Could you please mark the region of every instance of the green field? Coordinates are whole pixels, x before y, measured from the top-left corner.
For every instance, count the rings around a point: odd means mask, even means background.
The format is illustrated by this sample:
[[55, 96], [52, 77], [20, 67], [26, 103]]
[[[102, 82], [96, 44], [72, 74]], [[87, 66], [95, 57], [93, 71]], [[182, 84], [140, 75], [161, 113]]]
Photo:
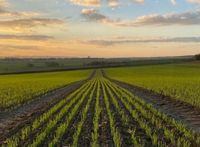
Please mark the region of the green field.
[[199, 62], [195, 62], [197, 63], [179, 64], [164, 65], [146, 66], [135, 67], [121, 68], [115, 68], [107, 69], [106, 72], [108, 76], [114, 79], [126, 82], [135, 85], [149, 89], [177, 99], [191, 104], [200, 107], [200, 66]]
[[55, 71], [73, 69], [81, 69], [99, 67], [106, 67], [127, 66], [133, 66], [146, 65], [163, 64], [176, 63], [193, 61], [195, 59], [191, 56], [184, 56], [182, 57], [177, 57], [149, 58], [43, 58], [39, 59], [35, 58], [36, 59], [26, 58], [22, 59], [14, 58], [10, 58], [0, 59], [0, 74], [11, 73], [36, 72], [39, 71]]
[[73, 59], [0, 59], [0, 73], [7, 73], [18, 72], [35, 71], [42, 70], [42, 71], [54, 69], [60, 69], [67, 68], [80, 67], [92, 61], [89, 60], [91, 59], [75, 59], [71, 58]]
[[[0, 111], [0, 146], [5, 147], [17, 147], [21, 146], [30, 147], [41, 147], [46, 146], [51, 147], [60, 146], [83, 147], [81, 146], [92, 147], [127, 147], [131, 146], [140, 147], [196, 147], [200, 146], [200, 120], [199, 109], [190, 105], [200, 106], [200, 63], [194, 63], [156, 65], [115, 68], [88, 70], [81, 70], [61, 72], [56, 72], [4, 75], [0, 75], [0, 109], [5, 110], [6, 109], [10, 111]], [[110, 78], [114, 79], [149, 89], [149, 93], [142, 91], [142, 95], [139, 95], [141, 88], [124, 87], [122, 83], [110, 80]], [[48, 92], [54, 89], [67, 85], [65, 88], [69, 88], [72, 83], [76, 81], [84, 80], [88, 78], [78, 86], [72, 86], [71, 89], [60, 93], [60, 91]], [[36, 98], [39, 95], [48, 95], [44, 101], [42, 101], [44, 97]], [[156, 95], [151, 90], [164, 94], [165, 96]], [[188, 102], [183, 104], [181, 101]], [[167, 97], [170, 96], [175, 99]]]
[[185, 126], [178, 122], [155, 109], [140, 98], [136, 96], [105, 78], [104, 78], [99, 71], [94, 77], [82, 86], [34, 120], [20, 129], [15, 133], [4, 141], [5, 146], [13, 147], [22, 146], [35, 147], [46, 146], [50, 147], [61, 146], [73, 146], [71, 147], [86, 146], [97, 147], [101, 146], [126, 147], [130, 146], [143, 147], [153, 147], [157, 146], [162, 147], [175, 146], [180, 147], [199, 146], [200, 142], [200, 136], [185, 128]]
[[3, 109], [14, 106], [19, 105], [33, 98], [42, 94], [44, 94], [53, 89], [69, 84], [73, 82], [78, 81], [85, 79], [90, 75], [91, 71], [89, 70], [84, 70], [80, 71], [79, 70], [75, 71], [58, 72], [44, 73], [27, 74], [11, 75], [1, 75], [0, 78], [0, 109]]

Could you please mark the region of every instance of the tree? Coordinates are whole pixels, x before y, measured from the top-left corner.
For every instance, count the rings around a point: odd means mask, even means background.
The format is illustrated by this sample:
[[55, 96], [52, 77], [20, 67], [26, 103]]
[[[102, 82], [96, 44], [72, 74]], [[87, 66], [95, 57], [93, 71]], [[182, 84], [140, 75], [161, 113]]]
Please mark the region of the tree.
[[198, 60], [200, 60], [200, 54], [196, 54], [198, 55], [195, 55], [195, 59]]
[[27, 66], [30, 67], [34, 67], [34, 64], [32, 63], [28, 63]]
[[47, 67], [59, 67], [59, 63], [55, 62], [51, 61], [53, 62], [47, 62], [45, 63]]

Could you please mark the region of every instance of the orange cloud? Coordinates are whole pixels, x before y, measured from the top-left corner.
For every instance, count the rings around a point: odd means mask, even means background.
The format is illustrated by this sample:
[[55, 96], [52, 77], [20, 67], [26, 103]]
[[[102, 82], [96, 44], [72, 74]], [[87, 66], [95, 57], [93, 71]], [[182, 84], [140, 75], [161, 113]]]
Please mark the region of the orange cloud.
[[20, 17], [29, 17], [41, 15], [39, 13], [35, 12], [22, 12], [10, 11], [5, 9], [1, 7], [0, 8], [0, 16], [4, 16], [9, 17], [7, 16], [12, 16], [17, 17], [15, 16]]
[[118, 46], [95, 46], [91, 44], [83, 44], [79, 42], [75, 41], [55, 41], [57, 40], [49, 41], [19, 41], [9, 40], [4, 43], [0, 42], [0, 56], [27, 56], [31, 57], [36, 56], [40, 56], [44, 57], [49, 56], [56, 57], [60, 56], [65, 57], [85, 57], [89, 56], [94, 57], [129, 57], [152, 56], [162, 56], [179, 55], [183, 55], [194, 54], [198, 53], [200, 49], [200, 45], [195, 43], [186, 43], [188, 44], [182, 43], [161, 43], [163, 44], [157, 43], [141, 43], [125, 44], [127, 43], [116, 45]]
[[26, 19], [22, 19], [6, 20], [0, 21], [0, 29], [4, 30], [7, 29], [9, 31], [29, 32], [33, 31], [33, 28], [38, 27], [44, 27], [58, 25], [63, 25], [64, 23], [64, 21], [58, 19], [42, 18], [28, 18]]
[[5, 35], [1, 35], [0, 33], [0, 39], [7, 39], [5, 40], [9, 39], [24, 40], [36, 40], [37, 42], [37, 40], [41, 41], [42, 39], [42, 41], [54, 39], [54, 37], [45, 35], [7, 35], [9, 34]]
[[[69, 1], [76, 5], [85, 6], [90, 6], [97, 7], [101, 6], [101, 1], [103, 0], [71, 0]], [[111, 7], [116, 7], [120, 5], [120, 4], [119, 0], [107, 0], [107, 4]], [[142, 3], [145, 1], [143, 0], [129, 0], [132, 2], [138, 3]]]
[[187, 0], [188, 2], [195, 3], [200, 3], [200, 0]]
[[72, 2], [74, 4], [84, 6], [93, 6], [97, 7], [100, 6], [101, 1], [99, 0], [70, 0], [70, 2]]
[[4, 7], [8, 5], [8, 2], [5, 0], [0, 0], [0, 7]]
[[171, 43], [200, 43], [200, 37], [176, 37], [174, 38], [162, 38], [146, 39], [133, 39], [125, 38], [119, 39], [121, 38], [117, 39], [108, 39], [102, 40], [104, 39], [98, 40], [93, 40], [79, 41], [83, 43], [90, 44], [100, 46], [109, 46], [123, 44], [127, 44], [144, 43], [168, 43], [166, 42]]

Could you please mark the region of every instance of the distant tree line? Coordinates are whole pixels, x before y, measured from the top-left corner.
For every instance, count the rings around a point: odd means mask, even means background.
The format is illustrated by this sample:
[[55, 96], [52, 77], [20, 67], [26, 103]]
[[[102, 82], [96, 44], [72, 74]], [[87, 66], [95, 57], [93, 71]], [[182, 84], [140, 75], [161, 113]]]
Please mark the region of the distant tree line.
[[30, 67], [34, 67], [34, 64], [32, 63], [27, 63], [27, 66]]
[[60, 66], [59, 63], [55, 62], [51, 61], [53, 62], [47, 62], [45, 63], [47, 67], [59, 67]]
[[196, 54], [198, 55], [195, 55], [195, 59], [198, 60], [200, 60], [200, 54]]
[[[46, 62], [44, 63], [46, 67], [59, 67], [61, 65], [57, 62], [49, 61], [50, 62]], [[36, 66], [32, 63], [27, 63], [27, 66], [31, 68]]]

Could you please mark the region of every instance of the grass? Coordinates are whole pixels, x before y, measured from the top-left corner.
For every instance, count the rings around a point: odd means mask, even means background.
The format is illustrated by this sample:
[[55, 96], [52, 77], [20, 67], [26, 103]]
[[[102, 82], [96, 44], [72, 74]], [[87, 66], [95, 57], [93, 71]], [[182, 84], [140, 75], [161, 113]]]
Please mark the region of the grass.
[[179, 64], [164, 65], [160, 66], [161, 65], [149, 66], [134, 67], [120, 68], [115, 68], [107, 69], [106, 72], [108, 76], [114, 79], [126, 82], [135, 85], [149, 89], [165, 95], [170, 96], [177, 99], [191, 104], [200, 107], [200, 65], [197, 61], [197, 63]]
[[75, 71], [59, 72], [30, 74], [10, 75], [1, 75], [0, 78], [0, 92], [1, 90], [0, 97], [0, 110], [12, 107], [13, 106], [17, 106], [22, 104], [32, 99], [37, 96], [39, 96], [45, 94], [54, 89], [70, 84], [70, 83], [86, 79], [89, 75], [92, 72], [89, 70], [84, 70], [80, 71]]

